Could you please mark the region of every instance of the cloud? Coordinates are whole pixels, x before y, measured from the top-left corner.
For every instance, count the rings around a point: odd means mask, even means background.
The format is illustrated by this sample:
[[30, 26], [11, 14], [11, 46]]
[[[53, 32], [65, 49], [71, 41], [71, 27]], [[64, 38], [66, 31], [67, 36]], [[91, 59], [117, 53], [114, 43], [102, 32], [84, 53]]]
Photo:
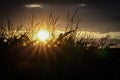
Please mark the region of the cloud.
[[25, 7], [30, 8], [43, 8], [43, 5], [39, 4], [26, 4]]
[[80, 4], [76, 4], [76, 6], [80, 7], [84, 7], [88, 5], [83, 3], [82, 3]]

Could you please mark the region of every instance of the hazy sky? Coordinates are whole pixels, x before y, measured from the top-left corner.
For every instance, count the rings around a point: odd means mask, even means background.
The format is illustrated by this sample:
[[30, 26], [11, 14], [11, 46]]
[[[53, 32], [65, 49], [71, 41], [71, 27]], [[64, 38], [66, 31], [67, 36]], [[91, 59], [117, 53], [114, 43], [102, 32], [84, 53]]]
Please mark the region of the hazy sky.
[[[22, 23], [22, 19], [25, 20], [29, 15], [33, 13], [35, 16], [40, 17], [42, 16], [40, 15], [50, 14], [48, 13], [53, 12], [58, 15], [64, 17], [62, 18], [66, 18], [66, 16], [65, 16], [69, 10], [70, 11], [72, 15], [72, 13], [77, 7], [79, 11], [78, 11], [77, 15], [79, 16], [79, 17], [81, 21], [80, 24], [80, 28], [84, 30], [91, 31], [95, 31], [104, 32], [108, 31], [108, 30], [113, 32], [117, 31], [120, 32], [120, 3], [116, 0], [95, 0], [97, 1], [91, 0], [15, 0], [17, 1], [11, 0], [0, 0], [0, 22], [2, 22], [7, 19], [9, 19], [9, 18], [14, 20], [17, 21], [21, 20]], [[31, 8], [24, 6], [27, 5], [32, 4], [35, 3], [40, 4], [40, 7], [36, 8]], [[60, 22], [64, 24], [64, 19]]]

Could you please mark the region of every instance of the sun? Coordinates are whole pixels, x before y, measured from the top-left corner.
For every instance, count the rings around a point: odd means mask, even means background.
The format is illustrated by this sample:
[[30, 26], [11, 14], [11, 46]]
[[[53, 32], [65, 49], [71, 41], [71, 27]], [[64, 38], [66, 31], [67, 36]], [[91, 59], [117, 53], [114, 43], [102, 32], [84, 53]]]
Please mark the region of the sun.
[[48, 31], [42, 30], [40, 30], [37, 35], [37, 37], [38, 37], [40, 41], [45, 42], [48, 38], [49, 40], [50, 35]]

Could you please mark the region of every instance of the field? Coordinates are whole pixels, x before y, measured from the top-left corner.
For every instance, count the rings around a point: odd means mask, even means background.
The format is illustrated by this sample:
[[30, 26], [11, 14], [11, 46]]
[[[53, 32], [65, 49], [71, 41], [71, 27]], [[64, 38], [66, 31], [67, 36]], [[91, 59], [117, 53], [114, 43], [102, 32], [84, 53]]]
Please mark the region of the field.
[[[120, 53], [120, 48], [112, 48], [109, 46], [117, 44], [112, 43], [110, 38], [108, 34], [106, 37], [98, 39], [96, 38], [93, 39], [88, 35], [79, 38], [77, 33], [79, 29], [79, 21], [81, 20], [74, 21], [75, 13], [76, 15], [77, 10], [73, 13], [72, 17], [68, 16], [70, 20], [65, 29], [64, 33], [59, 34], [56, 38], [55, 31], [55, 26], [57, 26], [58, 17], [54, 17], [53, 14], [50, 14], [46, 25], [47, 26], [46, 28], [52, 37], [44, 42], [45, 41], [41, 41], [37, 39], [39, 38], [31, 38], [37, 31], [44, 27], [39, 26], [43, 24], [34, 24], [33, 15], [32, 16], [30, 21], [31, 21], [30, 25], [31, 29], [30, 30], [26, 29], [22, 29], [23, 25], [18, 26], [16, 27], [12, 24], [10, 20], [8, 20], [7, 24], [1, 24], [0, 41], [0, 60], [1, 66], [0, 71], [1, 75], [1, 79], [13, 79], [20, 80], [25, 79], [29, 80], [33, 79], [34, 80], [38, 79], [49, 80], [66, 80], [71, 79], [75, 80], [86, 79], [96, 79], [94, 80], [102, 79], [106, 79], [119, 80], [119, 76], [120, 70], [119, 71], [120, 56], [119, 51]], [[21, 33], [20, 32], [20, 31], [26, 31]], [[35, 27], [33, 26], [38, 26], [40, 27]], [[45, 22], [40, 22], [43, 23]]]

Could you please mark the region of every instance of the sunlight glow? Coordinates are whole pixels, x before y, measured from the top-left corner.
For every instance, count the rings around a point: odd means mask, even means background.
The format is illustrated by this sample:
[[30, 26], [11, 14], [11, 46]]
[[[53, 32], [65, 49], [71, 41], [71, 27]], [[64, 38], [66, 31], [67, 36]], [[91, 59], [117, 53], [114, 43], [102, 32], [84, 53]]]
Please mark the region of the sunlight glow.
[[50, 38], [49, 32], [47, 31], [42, 30], [38, 32], [37, 36], [39, 39], [39, 40], [44, 42], [48, 39]]

